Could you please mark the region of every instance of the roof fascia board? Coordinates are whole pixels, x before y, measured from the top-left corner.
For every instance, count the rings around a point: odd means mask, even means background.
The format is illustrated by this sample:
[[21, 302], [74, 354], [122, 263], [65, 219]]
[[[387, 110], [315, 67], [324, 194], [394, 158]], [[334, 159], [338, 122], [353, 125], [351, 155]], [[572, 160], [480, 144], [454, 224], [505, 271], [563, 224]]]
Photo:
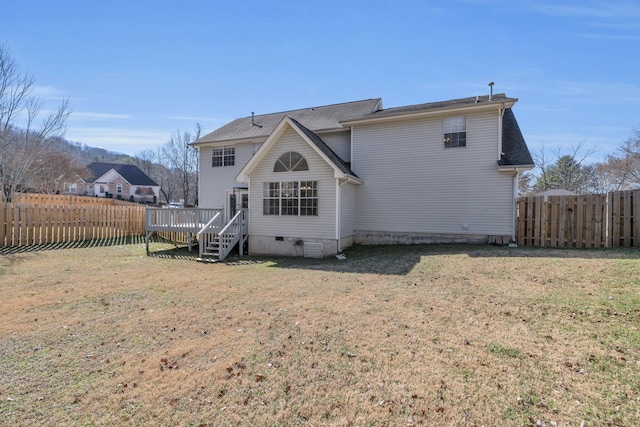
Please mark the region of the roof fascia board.
[[333, 161], [312, 141], [308, 137], [305, 133], [301, 130], [286, 116], [287, 121], [292, 128], [304, 139], [307, 144], [313, 148], [315, 152], [323, 158], [323, 160], [333, 168], [334, 172], [334, 178], [339, 179], [343, 179], [352, 178], [357, 181], [357, 178], [345, 173], [337, 167]]
[[115, 174], [115, 176], [118, 176], [123, 179], [126, 183], [131, 185], [131, 183], [121, 174], [114, 169], [113, 168], [111, 169], [101, 176], [94, 182], [99, 182], [100, 178], [101, 179], [105, 178], [105, 179], [105, 181], [101, 181], [107, 183], [113, 182], [113, 179], [107, 180], [106, 180], [106, 177], [111, 174]]
[[248, 178], [251, 173], [262, 160], [275, 142], [284, 132], [287, 125], [293, 127], [290, 121], [288, 121], [288, 117], [284, 117], [271, 134], [266, 139], [256, 152], [239, 172], [236, 177], [236, 181], [246, 184], [249, 182]]
[[339, 122], [343, 125], [353, 125], [367, 123], [387, 122], [417, 118], [443, 115], [447, 113], [462, 113], [472, 111], [482, 111], [489, 110], [510, 108], [515, 104], [516, 100], [507, 100], [509, 101], [497, 102], [493, 101], [490, 103], [476, 104], [464, 106], [456, 106], [436, 108], [423, 111], [419, 111], [406, 113], [400, 113], [396, 115], [392, 115], [381, 117], [368, 117], [347, 121]]
[[268, 138], [262, 137], [254, 137], [250, 138], [244, 138], [223, 140], [215, 141], [211, 141], [193, 142], [189, 144], [195, 148], [213, 146], [221, 146], [233, 144], [244, 143], [248, 143], [263, 142]]
[[[195, 142], [187, 144], [195, 148], [208, 147], [222, 146], [226, 145], [246, 143], [261, 143], [265, 142], [268, 137], [255, 137], [251, 138], [231, 139], [219, 141], [211, 141]], [[343, 132], [350, 130], [346, 127], [340, 127], [338, 128], [330, 128], [314, 131], [314, 133], [319, 134], [325, 134]]]
[[529, 170], [533, 169], [536, 166], [532, 164], [526, 165], [527, 164], [523, 165], [506, 165], [498, 166], [498, 170], [502, 172], [505, 171], [527, 170]]

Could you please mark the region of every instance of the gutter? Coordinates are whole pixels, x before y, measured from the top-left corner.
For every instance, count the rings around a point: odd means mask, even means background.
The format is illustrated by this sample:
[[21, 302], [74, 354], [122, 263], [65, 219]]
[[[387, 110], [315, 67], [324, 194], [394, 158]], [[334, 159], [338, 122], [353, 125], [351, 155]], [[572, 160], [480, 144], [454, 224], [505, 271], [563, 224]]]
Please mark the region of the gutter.
[[518, 184], [519, 178], [524, 169], [517, 168], [516, 166], [514, 174], [513, 194], [512, 213], [512, 241], [517, 244], [516, 227], [517, 229], [517, 210], [518, 188]]
[[[378, 117], [366, 117], [358, 119], [341, 121], [342, 126], [358, 124], [381, 122], [414, 118], [442, 115], [451, 112], [459, 113], [458, 112], [489, 110], [494, 109], [500, 105], [504, 108], [510, 108], [516, 103], [517, 99], [507, 100], [505, 102], [497, 103], [494, 101], [477, 104], [472, 104], [451, 106], [413, 112], [399, 112], [396, 114], [383, 115]], [[374, 114], [384, 114], [384, 112], [389, 110], [382, 110], [377, 113], [371, 113]]]

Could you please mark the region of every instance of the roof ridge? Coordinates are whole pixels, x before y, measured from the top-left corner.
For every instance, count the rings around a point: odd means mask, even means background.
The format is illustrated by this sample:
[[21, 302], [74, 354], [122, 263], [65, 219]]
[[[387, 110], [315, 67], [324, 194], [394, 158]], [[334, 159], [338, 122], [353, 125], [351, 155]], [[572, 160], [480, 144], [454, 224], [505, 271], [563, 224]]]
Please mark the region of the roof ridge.
[[401, 109], [406, 109], [416, 107], [432, 105], [443, 104], [447, 104], [459, 102], [471, 101], [476, 100], [481, 101], [485, 100], [487, 101], [491, 100], [492, 101], [497, 99], [502, 100], [508, 98], [505, 93], [497, 93], [499, 94], [488, 95], [484, 95], [474, 96], [459, 98], [437, 101], [399, 106], [380, 109], [379, 112], [384, 112], [392, 110]]
[[[343, 102], [330, 104], [313, 106], [305, 107], [294, 109], [286, 110], [278, 112], [274, 112], [262, 114], [257, 114], [252, 117], [256, 117], [255, 118], [263, 116], [278, 115], [286, 114], [298, 111], [307, 110], [311, 110], [319, 108], [325, 108], [338, 106], [359, 103], [371, 101], [375, 100], [379, 101], [383, 98], [378, 97], [376, 98], [371, 98], [352, 101]], [[235, 120], [242, 119], [251, 118], [252, 116], [251, 115], [247, 116], [241, 117]]]

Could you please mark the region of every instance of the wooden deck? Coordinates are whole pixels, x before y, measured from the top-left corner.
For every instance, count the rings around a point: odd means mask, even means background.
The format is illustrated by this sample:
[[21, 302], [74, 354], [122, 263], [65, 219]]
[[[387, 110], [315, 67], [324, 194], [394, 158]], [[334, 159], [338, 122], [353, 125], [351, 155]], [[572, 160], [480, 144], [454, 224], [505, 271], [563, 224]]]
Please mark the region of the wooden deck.
[[149, 245], [149, 238], [155, 232], [173, 232], [184, 233], [189, 244], [190, 251], [196, 235], [218, 213], [224, 214], [221, 209], [183, 208], [147, 208], [145, 224], [147, 252]]
[[196, 233], [202, 229], [218, 212], [223, 212], [219, 209], [182, 208], [178, 209], [170, 208], [147, 208], [146, 213], [146, 232], [160, 231], [175, 232], [192, 232]]

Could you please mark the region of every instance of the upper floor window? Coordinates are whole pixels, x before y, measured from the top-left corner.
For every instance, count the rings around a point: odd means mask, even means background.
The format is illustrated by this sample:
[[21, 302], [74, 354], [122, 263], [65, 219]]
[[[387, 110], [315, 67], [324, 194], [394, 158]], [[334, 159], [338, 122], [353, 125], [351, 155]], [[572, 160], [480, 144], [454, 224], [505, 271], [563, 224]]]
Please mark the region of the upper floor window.
[[444, 148], [466, 147], [466, 117], [463, 116], [459, 117], [444, 118]]
[[279, 157], [275, 164], [273, 171], [276, 172], [303, 171], [308, 171], [308, 165], [305, 159], [299, 153], [295, 152], [288, 152]]
[[235, 165], [235, 146], [225, 146], [223, 147], [217, 147], [213, 148], [212, 157], [212, 167], [231, 166]]
[[123, 187], [121, 183], [117, 183], [119, 184], [116, 184], [116, 192], [117, 194], [121, 194], [123, 189]]

